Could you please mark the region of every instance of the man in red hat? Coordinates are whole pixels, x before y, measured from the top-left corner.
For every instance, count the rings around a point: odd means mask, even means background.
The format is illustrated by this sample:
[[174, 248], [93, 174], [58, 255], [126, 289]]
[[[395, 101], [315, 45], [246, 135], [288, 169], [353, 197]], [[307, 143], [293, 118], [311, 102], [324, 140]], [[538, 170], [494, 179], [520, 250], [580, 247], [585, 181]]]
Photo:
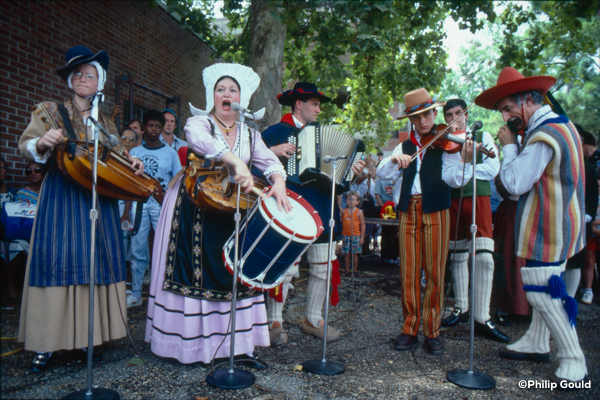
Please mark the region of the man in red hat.
[[423, 305], [423, 333], [425, 337], [426, 350], [431, 354], [438, 355], [443, 353], [444, 343], [438, 338], [442, 314], [444, 272], [448, 251], [450, 219], [449, 209], [451, 205], [451, 188], [458, 188], [472, 178], [472, 168], [463, 168], [465, 163], [470, 163], [472, 158], [472, 145], [466, 145], [462, 153], [449, 154], [438, 148], [429, 147], [411, 162], [412, 157], [422, 146], [422, 138], [435, 127], [436, 107], [445, 105], [445, 102], [436, 102], [425, 89], [421, 88], [408, 93], [404, 96], [406, 111], [399, 119], [408, 117], [414, 126], [409, 139], [399, 144], [394, 150], [391, 156], [382, 160], [377, 169], [378, 178], [395, 180], [394, 197], [398, 209], [400, 245], [400, 273], [402, 284], [402, 299], [404, 318], [403, 328], [395, 343], [395, 348], [399, 350], [409, 350], [418, 343], [417, 335], [421, 319], [420, 307], [421, 293], [420, 277], [424, 264], [427, 283], [425, 298]]
[[[566, 116], [556, 114], [549, 105], [544, 105], [544, 95], [555, 82], [555, 78], [548, 76], [525, 77], [512, 67], [506, 67], [501, 71], [496, 85], [480, 94], [475, 101], [481, 107], [500, 111], [507, 125], [500, 128], [498, 138], [503, 147], [504, 161], [500, 173], [501, 182], [510, 194], [520, 195], [516, 220], [516, 255], [526, 259], [526, 265], [521, 271], [527, 298], [533, 308], [532, 322], [528, 331], [519, 341], [500, 350], [500, 356], [508, 358], [549, 362], [549, 338], [551, 333], [557, 345], [560, 364], [555, 374], [560, 380], [579, 381], [587, 376], [586, 362], [580, 347], [575, 327], [577, 308], [575, 300], [567, 295], [564, 282], [560, 275], [564, 271], [566, 260], [583, 249], [585, 245], [584, 211], [584, 163], [580, 138], [575, 127]], [[516, 134], [523, 135], [522, 143], [519, 148]]]
[[[320, 112], [321, 104], [332, 100], [318, 90], [316, 85], [308, 82], [297, 82], [292, 90], [285, 91], [277, 97], [281, 105], [290, 106], [292, 112], [284, 115], [281, 121], [262, 132], [262, 137], [265, 143], [283, 162], [291, 156], [295, 150], [295, 145], [288, 142], [288, 136], [299, 132], [308, 124], [315, 123]], [[306, 333], [322, 339], [324, 335], [324, 321], [322, 315], [322, 308], [327, 295], [326, 286], [328, 255], [329, 228], [326, 226], [325, 230], [307, 251], [307, 258], [310, 266], [307, 293], [307, 307], [306, 318], [302, 324], [302, 330]], [[297, 262], [286, 275], [281, 286], [281, 294], [276, 296], [271, 293], [267, 298], [267, 306], [271, 345], [278, 345], [287, 343], [287, 335], [282, 326], [283, 321], [282, 312], [291, 279], [299, 271]], [[331, 204], [330, 193], [323, 192], [319, 189], [306, 187], [288, 178], [286, 185], [289, 189], [301, 196], [317, 211], [323, 221], [327, 221], [331, 214]], [[327, 341], [337, 340], [340, 336], [340, 331], [330, 326], [328, 326]], [[353, 169], [355, 175], [360, 175], [365, 164], [361, 159]], [[335, 246], [332, 246], [332, 260], [336, 260], [335, 251]]]

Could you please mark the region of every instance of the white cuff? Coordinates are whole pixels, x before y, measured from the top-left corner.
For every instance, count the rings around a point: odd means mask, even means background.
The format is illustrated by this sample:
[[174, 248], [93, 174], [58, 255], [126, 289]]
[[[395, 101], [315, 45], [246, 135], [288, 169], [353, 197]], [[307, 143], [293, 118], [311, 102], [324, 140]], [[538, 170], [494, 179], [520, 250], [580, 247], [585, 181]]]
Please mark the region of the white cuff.
[[214, 148], [215, 153], [211, 154], [206, 154], [205, 157], [212, 160], [221, 160], [221, 159], [226, 153], [231, 151], [229, 147], [225, 142], [223, 138], [223, 140], [218, 140], [217, 138]]
[[263, 172], [264, 175], [267, 180], [272, 184], [274, 184], [274, 182], [270, 179], [271, 175], [275, 174], [275, 173], [279, 174], [283, 177], [284, 181], [287, 179], [287, 175], [284, 169], [281, 165], [277, 164], [273, 164]]
[[42, 138], [35, 138], [37, 139], [32, 139], [27, 142], [27, 149], [33, 157], [34, 161], [37, 163], [43, 164], [47, 162], [48, 158], [49, 158], [50, 152], [49, 150], [46, 151], [44, 155], [40, 155], [37, 150], [37, 146], [36, 148], [37, 142]]

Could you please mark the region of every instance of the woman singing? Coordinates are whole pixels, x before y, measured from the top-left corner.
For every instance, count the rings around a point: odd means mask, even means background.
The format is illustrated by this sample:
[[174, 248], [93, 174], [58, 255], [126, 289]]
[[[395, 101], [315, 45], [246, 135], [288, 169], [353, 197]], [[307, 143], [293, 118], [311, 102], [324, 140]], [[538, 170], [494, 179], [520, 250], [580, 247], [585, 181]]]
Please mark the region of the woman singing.
[[[49, 169], [41, 189], [27, 264], [18, 340], [25, 343], [25, 349], [38, 352], [31, 364], [30, 372], [37, 373], [47, 368], [48, 360], [53, 351], [88, 348], [90, 234], [91, 230], [90, 209], [92, 204], [90, 191], [64, 177], [54, 162], [50, 160]], [[95, 54], [84, 46], [76, 46], [66, 51], [67, 65], [56, 71], [74, 92], [74, 97], [61, 104], [50, 102], [38, 104], [33, 111], [31, 121], [19, 141], [20, 150], [25, 159], [41, 163], [51, 159], [56, 146], [69, 136], [81, 141], [92, 141], [92, 131], [87, 123], [88, 117], [93, 116], [114, 136], [118, 133], [109, 118], [98, 112], [109, 60], [105, 51]], [[122, 315], [126, 317], [125, 262], [117, 201], [98, 195], [98, 219], [96, 244], [95, 305], [94, 346], [110, 340], [124, 337], [126, 333]], [[143, 172], [143, 164], [125, 153], [138, 175]], [[124, 152], [120, 145], [113, 151]]]
[[[233, 277], [224, 266], [222, 254], [224, 244], [234, 231], [234, 214], [214, 214], [197, 209], [188, 198], [183, 176], [166, 193], [154, 243], [152, 275], [146, 332], [146, 340], [155, 354], [165, 357], [173, 357], [183, 363], [209, 362], [214, 358], [230, 356], [229, 328]], [[250, 68], [235, 64], [215, 64], [202, 71], [206, 93], [207, 112], [192, 108], [193, 117], [188, 120], [184, 130], [190, 148], [197, 156], [223, 161], [235, 170], [235, 181], [248, 193], [254, 182], [248, 166], [252, 151], [252, 164], [263, 172], [272, 185], [268, 195], [276, 198], [279, 206], [290, 212], [285, 189], [286, 174], [279, 160], [265, 145], [259, 132], [241, 126], [236, 120], [237, 112], [232, 109], [232, 103], [238, 103], [245, 108], [260, 82], [258, 75]], [[261, 292], [251, 290], [239, 284], [237, 290], [235, 354], [247, 355], [255, 367], [253, 352], [255, 346], [269, 346], [269, 336], [264, 298]]]

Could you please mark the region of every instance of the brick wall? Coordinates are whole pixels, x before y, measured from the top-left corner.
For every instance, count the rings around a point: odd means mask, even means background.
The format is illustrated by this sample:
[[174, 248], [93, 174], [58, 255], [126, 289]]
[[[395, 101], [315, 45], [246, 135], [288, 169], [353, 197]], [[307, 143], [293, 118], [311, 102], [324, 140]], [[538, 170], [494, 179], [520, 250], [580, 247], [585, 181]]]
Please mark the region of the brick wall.
[[[212, 49], [190, 32], [181, 28], [178, 21], [160, 7], [149, 9], [144, 3], [136, 1], [0, 1], [2, 29], [0, 43], [2, 55], [0, 62], [0, 147], [9, 167], [7, 183], [19, 189], [27, 182], [23, 172], [26, 165], [17, 147], [19, 138], [29, 122], [32, 106], [45, 100], [61, 101], [72, 96], [70, 90], [54, 71], [65, 65], [65, 51], [74, 45], [85, 45], [95, 52], [104, 49], [109, 54], [110, 62], [104, 92], [107, 98], [101, 109], [109, 115], [115, 100], [115, 75], [133, 74], [135, 81], [171, 96], [182, 95], [182, 126], [190, 115], [188, 102], [202, 108], [205, 104], [202, 70], [211, 64]], [[136, 87], [134, 94], [134, 103], [144, 108], [163, 110], [165, 99]], [[129, 85], [120, 84], [120, 105], [129, 100]]]

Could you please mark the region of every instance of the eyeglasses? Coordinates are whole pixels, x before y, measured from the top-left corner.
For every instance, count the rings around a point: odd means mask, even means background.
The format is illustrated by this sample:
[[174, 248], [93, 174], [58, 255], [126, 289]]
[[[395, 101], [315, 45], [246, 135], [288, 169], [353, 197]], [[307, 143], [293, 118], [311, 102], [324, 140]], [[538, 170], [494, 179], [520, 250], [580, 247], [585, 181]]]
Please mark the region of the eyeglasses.
[[29, 175], [34, 172], [38, 174], [42, 172], [42, 168], [38, 167], [36, 167], [32, 170], [30, 169], [26, 169], [25, 172], [26, 175]]
[[121, 141], [124, 142], [130, 141], [131, 142], [135, 142], [135, 138], [133, 137], [131, 137], [121, 136]]
[[82, 72], [76, 72], [75, 74], [74, 72], [73, 79], [76, 80], [82, 80], [84, 76], [88, 82], [93, 82], [97, 80], [97, 78], [94, 74], [90, 73], [83, 74]]

